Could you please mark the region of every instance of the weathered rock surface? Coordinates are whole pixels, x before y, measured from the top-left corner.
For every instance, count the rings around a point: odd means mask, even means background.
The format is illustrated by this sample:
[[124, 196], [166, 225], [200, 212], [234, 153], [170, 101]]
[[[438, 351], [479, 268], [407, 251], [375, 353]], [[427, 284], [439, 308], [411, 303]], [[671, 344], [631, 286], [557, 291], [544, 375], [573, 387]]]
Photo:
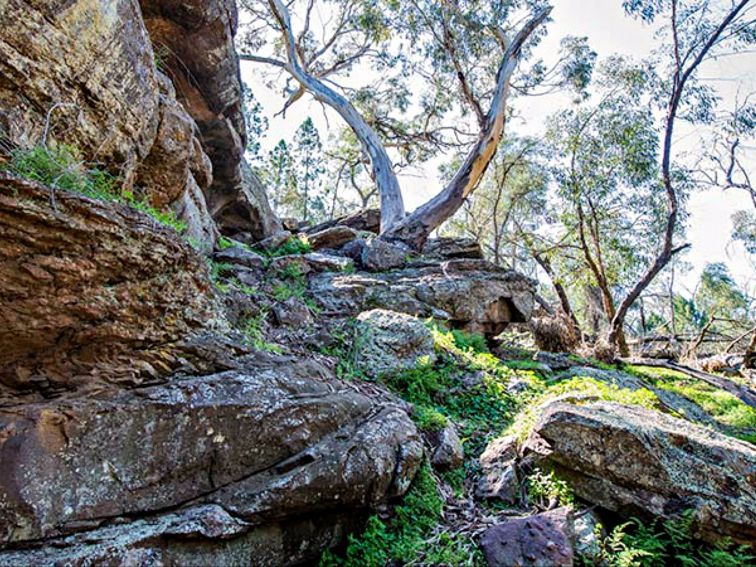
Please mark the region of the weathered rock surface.
[[325, 222], [307, 229], [308, 234], [315, 233], [332, 227], [339, 226], [349, 227], [357, 231], [363, 231], [378, 234], [380, 230], [380, 209], [366, 209], [329, 221]]
[[[170, 533], [200, 531], [200, 538], [226, 540], [260, 529], [270, 537], [280, 535], [274, 527], [321, 513], [344, 518], [406, 490], [422, 456], [422, 444], [412, 422], [400, 408], [380, 405], [357, 393], [344, 390], [317, 365], [269, 358], [248, 359], [241, 369], [208, 376], [177, 379], [165, 385], [79, 399], [7, 407], [0, 410], [0, 460], [3, 472], [0, 476], [0, 542], [17, 544], [42, 538], [52, 538], [121, 523], [133, 514], [145, 519], [152, 539], [160, 540], [157, 549], [172, 548]], [[209, 523], [190, 519], [193, 514], [212, 505], [223, 518]], [[0, 552], [0, 562], [34, 557], [33, 552]], [[60, 543], [62, 554], [79, 547], [76, 539]], [[239, 552], [259, 552], [261, 544], [247, 541]], [[215, 558], [222, 563], [225, 544], [218, 540]], [[90, 551], [101, 553], [109, 545], [105, 542]]]
[[0, 361], [0, 400], [9, 392], [24, 391], [50, 393], [100, 382], [136, 384], [165, 372], [166, 365], [171, 365], [171, 345], [198, 332], [224, 328], [217, 314], [204, 264], [194, 251], [171, 230], [128, 207], [58, 191], [56, 197], [57, 209], [52, 208], [50, 190], [36, 184], [0, 176]]
[[433, 338], [429, 330], [423, 322], [409, 315], [381, 309], [376, 309], [359, 314], [357, 318], [354, 341], [356, 363], [370, 376], [378, 377], [384, 374], [416, 367], [421, 359], [432, 363], [435, 359]]
[[464, 452], [463, 445], [455, 426], [451, 422], [442, 429], [438, 431], [430, 431], [425, 434], [433, 450], [431, 456], [431, 464], [437, 469], [442, 471], [454, 469], [462, 466], [464, 459]]
[[404, 266], [407, 262], [407, 258], [410, 250], [404, 245], [397, 243], [388, 242], [380, 238], [375, 238], [365, 242], [361, 249], [360, 256], [360, 263], [363, 268], [372, 272], [378, 272], [390, 270]]
[[476, 498], [483, 500], [497, 500], [508, 505], [514, 505], [519, 501], [520, 495], [519, 477], [517, 470], [517, 439], [512, 436], [507, 436], [492, 441], [480, 457], [481, 475], [478, 480], [475, 492]]
[[483, 259], [484, 257], [480, 244], [477, 240], [470, 238], [445, 238], [433, 238], [428, 240], [423, 249], [423, 255], [427, 257], [446, 259], [464, 258], [473, 259]]
[[500, 333], [509, 323], [527, 321], [532, 313], [534, 301], [534, 282], [515, 272], [498, 268], [485, 261], [464, 259], [438, 263], [421, 264], [386, 273], [320, 274], [310, 279], [310, 290], [325, 312], [341, 316], [355, 315], [369, 308], [376, 307], [410, 314], [423, 318], [431, 316], [448, 322], [456, 328], [493, 335]]
[[318, 250], [326, 248], [331, 249], [337, 249], [349, 242], [355, 240], [360, 235], [354, 230], [345, 226], [335, 226], [308, 235], [308, 240], [311, 245], [313, 250]]
[[643, 514], [664, 518], [676, 517], [689, 508], [694, 512], [701, 536], [713, 540], [728, 536], [739, 542], [752, 544], [756, 539], [756, 450], [752, 445], [673, 417], [637, 406], [597, 402], [579, 406], [555, 402], [544, 409], [526, 446], [533, 448], [569, 482], [576, 495], [589, 502], [624, 515]]
[[159, 121], [159, 89], [150, 41], [142, 20], [138, 3], [134, 0], [117, 0], [105, 3], [82, 0], [63, 2], [29, 2], [21, 0], [9, 0], [0, 4], [0, 130], [13, 144], [30, 147], [42, 141], [46, 122], [49, 126], [48, 137], [73, 144], [89, 157], [93, 156], [113, 170], [120, 169], [127, 180], [133, 179], [137, 165], [148, 155], [156, 137]]
[[262, 239], [282, 229], [280, 223], [271, 209], [264, 190], [243, 158], [246, 141], [246, 132], [242, 110], [242, 94], [238, 60], [234, 45], [234, 38], [238, 24], [237, 4], [232, 0], [194, 0], [179, 2], [172, 0], [140, 0], [145, 24], [151, 39], [175, 85], [179, 100], [198, 125], [206, 152], [212, 161], [213, 181], [206, 193], [210, 212], [224, 234], [232, 235], [238, 232], [250, 232], [255, 239]]
[[575, 557], [574, 546], [574, 532], [572, 512], [570, 508], [560, 508], [531, 516], [506, 520], [483, 533], [480, 543], [489, 567], [572, 567]]

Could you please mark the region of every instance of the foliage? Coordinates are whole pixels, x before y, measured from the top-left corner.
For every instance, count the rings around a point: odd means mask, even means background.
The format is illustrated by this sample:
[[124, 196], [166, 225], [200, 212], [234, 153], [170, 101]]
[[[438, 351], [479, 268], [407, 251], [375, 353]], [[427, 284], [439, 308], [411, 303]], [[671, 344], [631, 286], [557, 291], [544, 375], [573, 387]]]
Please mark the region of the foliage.
[[570, 487], [565, 481], [558, 478], [553, 471], [545, 472], [536, 467], [527, 479], [527, 487], [528, 501], [543, 509], [548, 509], [554, 502], [560, 506], [571, 506], [575, 504], [574, 495]]
[[281, 269], [276, 271], [276, 277], [280, 278], [284, 282], [274, 285], [273, 290], [273, 296], [276, 301], [285, 301], [293, 297], [304, 299], [307, 289], [307, 283], [306, 278], [299, 265], [291, 263]]
[[305, 254], [312, 251], [312, 247], [305, 235], [300, 235], [289, 238], [285, 243], [278, 247], [266, 252], [266, 255], [270, 258], [274, 258], [284, 256], [301, 254]]
[[615, 528], [605, 539], [600, 540], [600, 560], [611, 567], [663, 567], [668, 566], [697, 567], [734, 567], [744, 565], [753, 565], [756, 560], [756, 556], [751, 555], [747, 547], [733, 545], [729, 539], [722, 540], [712, 547], [694, 539], [695, 526], [693, 512], [687, 511], [680, 518], [659, 522], [655, 520], [650, 524], [645, 524], [636, 518]]
[[443, 534], [429, 541], [442, 518], [443, 502], [438, 492], [435, 479], [429, 466], [426, 462], [418, 472], [402, 503], [394, 509], [391, 518], [385, 520], [375, 515], [368, 519], [365, 530], [359, 535], [349, 535], [347, 547], [343, 554], [325, 552], [320, 563], [320, 567], [383, 567], [394, 562], [404, 563], [419, 559], [423, 564], [442, 565], [481, 565], [480, 552], [470, 550], [475, 544], [465, 538]]
[[321, 191], [325, 167], [320, 138], [318, 131], [311, 118], [307, 117], [295, 133], [293, 158], [298, 192], [297, 208], [290, 211], [290, 216], [302, 219], [305, 223], [326, 220], [326, 205]]
[[548, 386], [540, 395], [527, 405], [504, 434], [516, 436], [520, 441], [524, 441], [530, 434], [537, 420], [544, 405], [557, 398], [569, 395], [571, 403], [580, 403], [585, 400], [599, 400], [632, 405], [639, 405], [651, 409], [659, 409], [658, 399], [652, 392], [646, 389], [632, 390], [621, 388], [613, 384], [608, 384], [589, 377], [576, 377], [566, 380], [558, 381]]
[[4, 169], [16, 176], [38, 182], [53, 189], [68, 191], [98, 200], [123, 203], [151, 217], [159, 223], [181, 233], [186, 230], [186, 223], [178, 219], [172, 210], [159, 210], [149, 204], [145, 198], [137, 198], [130, 190], [119, 194], [117, 188], [117, 179], [103, 170], [88, 166], [81, 158], [76, 148], [65, 144], [56, 144], [48, 147], [40, 145], [25, 149], [16, 149], [11, 152], [9, 162], [3, 165]]
[[470, 350], [476, 353], [488, 353], [488, 348], [485, 337], [483, 335], [476, 333], [470, 333], [460, 330], [455, 329], [450, 332], [457, 348], [466, 351]]
[[245, 154], [252, 167], [256, 169], [262, 165], [263, 159], [261, 153], [261, 142], [265, 135], [268, 128], [268, 121], [263, 114], [262, 107], [255, 97], [250, 86], [243, 82], [242, 87], [242, 106], [245, 119], [247, 138], [247, 145]]
[[281, 354], [282, 350], [280, 346], [267, 342], [264, 335], [262, 328], [267, 317], [267, 312], [263, 311], [257, 316], [248, 318], [246, 322], [242, 325], [241, 330], [245, 337], [245, 343], [249, 346], [261, 351]]
[[676, 393], [695, 403], [720, 423], [731, 428], [749, 430], [756, 430], [756, 410], [728, 392], [717, 388], [707, 383], [680, 372], [669, 369], [643, 366], [628, 365], [623, 369], [650, 382], [656, 387]]

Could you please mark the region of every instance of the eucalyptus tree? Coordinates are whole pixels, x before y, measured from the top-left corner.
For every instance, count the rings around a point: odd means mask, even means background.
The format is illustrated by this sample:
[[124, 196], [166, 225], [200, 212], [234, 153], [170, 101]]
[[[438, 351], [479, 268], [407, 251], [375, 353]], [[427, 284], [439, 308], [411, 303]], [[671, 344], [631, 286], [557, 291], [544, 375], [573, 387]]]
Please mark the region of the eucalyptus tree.
[[717, 100], [712, 88], [701, 78], [700, 69], [705, 63], [721, 55], [746, 51], [756, 40], [756, 27], [754, 23], [754, 0], [726, 0], [714, 2], [710, 0], [624, 0], [623, 5], [628, 15], [646, 23], [660, 25], [656, 36], [661, 45], [654, 54], [653, 65], [656, 70], [655, 101], [663, 112], [660, 160], [660, 180], [666, 202], [666, 216], [661, 243], [641, 276], [628, 290], [616, 309], [607, 339], [610, 344], [616, 344], [622, 332], [627, 313], [642, 293], [678, 252], [685, 249], [688, 245], [675, 243], [680, 211], [679, 183], [675, 176], [675, 131], [680, 122], [704, 123], [712, 121]]
[[[248, 20], [247, 33], [242, 36], [242, 59], [271, 67], [289, 94], [284, 110], [306, 94], [335, 111], [358, 138], [380, 198], [382, 236], [402, 240], [419, 249], [431, 232], [455, 213], [478, 185], [496, 151], [504, 131], [507, 103], [513, 88], [526, 90], [535, 86], [568, 82], [582, 88], [590, 74], [591, 53], [581, 39], [565, 42], [565, 55], [555, 70], [536, 63], [519, 86], [512, 82], [515, 71], [544, 33], [542, 26], [551, 10], [542, 0], [290, 0], [241, 0]], [[407, 216], [395, 168], [395, 162], [426, 159], [441, 151], [462, 147], [469, 149], [454, 175], [435, 197]]]
[[[547, 140], [554, 177], [557, 183], [563, 229], [581, 252], [585, 272], [590, 276], [584, 284], [596, 286], [600, 292], [603, 310], [610, 322], [616, 315], [615, 289], [639, 276], [636, 267], [647, 262], [654, 244], [663, 232], [661, 228], [663, 215], [658, 188], [658, 135], [654, 122], [654, 115], [648, 105], [647, 85], [651, 71], [646, 66], [632, 64], [619, 57], [611, 57], [599, 66], [596, 99], [556, 113], [548, 122]], [[624, 333], [620, 331], [617, 338], [621, 352], [628, 353]]]

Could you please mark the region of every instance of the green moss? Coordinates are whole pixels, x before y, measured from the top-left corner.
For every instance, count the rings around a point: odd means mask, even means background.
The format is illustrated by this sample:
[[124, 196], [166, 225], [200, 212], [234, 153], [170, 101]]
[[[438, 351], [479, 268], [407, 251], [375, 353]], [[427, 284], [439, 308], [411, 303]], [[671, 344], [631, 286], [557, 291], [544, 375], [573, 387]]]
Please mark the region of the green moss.
[[[712, 546], [696, 540], [693, 536], [695, 530], [694, 517], [691, 512], [687, 512], [677, 519], [647, 524], [635, 518], [617, 527], [604, 539], [599, 538], [600, 546], [599, 563], [613, 567], [662, 567], [669, 566], [692, 567], [736, 567], [756, 564], [756, 556], [752, 555], [747, 547], [733, 545], [730, 540], [724, 539]], [[597, 562], [582, 560], [584, 565], [593, 565]]]
[[368, 519], [365, 530], [360, 534], [350, 536], [344, 553], [325, 552], [320, 562], [320, 567], [346, 566], [351, 567], [383, 567], [390, 564], [403, 564], [413, 560], [425, 565], [482, 565], [482, 556], [471, 539], [437, 532], [439, 524], [442, 520], [443, 502], [427, 462], [419, 471], [401, 505], [396, 507], [388, 520], [373, 515]]
[[[728, 427], [740, 430], [756, 430], [756, 411], [732, 394], [681, 372], [670, 369], [642, 366], [633, 366], [627, 365], [624, 370], [650, 382], [655, 387], [675, 393], [695, 403], [720, 423]], [[756, 436], [756, 432], [747, 431], [735, 434], [748, 440]]]
[[416, 404], [412, 417], [418, 428], [423, 431], [439, 431], [445, 428], [449, 422], [445, 416], [433, 408], [422, 404]]
[[565, 381], [556, 382], [548, 386], [542, 394], [527, 405], [511, 426], [506, 430], [505, 434], [514, 435], [523, 442], [529, 435], [539, 415], [543, 405], [549, 401], [567, 395], [594, 400], [608, 401], [631, 405], [637, 405], [656, 410], [660, 409], [658, 398], [650, 390], [644, 389], [634, 390], [624, 389], [617, 386], [604, 383], [593, 378], [578, 376]]

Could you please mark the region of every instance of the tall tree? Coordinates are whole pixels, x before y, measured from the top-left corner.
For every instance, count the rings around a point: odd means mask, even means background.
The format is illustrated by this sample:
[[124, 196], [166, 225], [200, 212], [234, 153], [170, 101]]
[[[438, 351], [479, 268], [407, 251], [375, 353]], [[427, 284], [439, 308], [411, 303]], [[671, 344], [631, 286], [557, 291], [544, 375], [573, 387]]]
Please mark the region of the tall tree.
[[294, 170], [296, 174], [297, 184], [301, 206], [301, 219], [306, 223], [314, 220], [321, 221], [325, 215], [325, 204], [323, 200], [323, 175], [325, 171], [324, 157], [319, 133], [312, 120], [309, 116], [304, 121], [297, 130], [294, 137], [293, 152]]
[[294, 171], [292, 157], [288, 145], [285, 140], [280, 140], [269, 154], [265, 166], [260, 170], [261, 176], [271, 194], [274, 208], [280, 215], [288, 214], [297, 201], [296, 177]]
[[684, 249], [688, 245], [675, 245], [674, 240], [680, 212], [680, 202], [673, 168], [675, 129], [681, 119], [697, 122], [710, 120], [716, 99], [699, 77], [700, 65], [725, 52], [737, 52], [756, 41], [754, 21], [747, 8], [754, 0], [730, 0], [723, 2], [712, 2], [708, 0], [624, 0], [623, 5], [629, 15], [648, 23], [661, 20], [665, 22], [659, 33], [663, 43], [657, 54], [657, 65], [659, 80], [657, 98], [663, 105], [664, 113], [661, 158], [661, 181], [667, 201], [667, 215], [662, 242], [654, 258], [643, 274], [629, 290], [617, 307], [607, 339], [610, 344], [616, 344], [622, 331], [627, 313], [638, 298], [654, 279], [669, 263], [675, 254]]
[[[442, 0], [411, 0], [403, 3], [392, 0], [351, 0], [317, 1], [247, 0], [242, 2], [250, 16], [250, 31], [245, 40], [247, 51], [241, 59], [262, 63], [287, 72], [295, 85], [287, 106], [307, 93], [339, 114], [355, 133], [369, 162], [371, 173], [380, 195], [382, 236], [402, 240], [419, 249], [430, 233], [455, 213], [478, 185], [496, 151], [504, 130], [507, 104], [515, 71], [551, 10], [539, 0]], [[406, 216], [402, 195], [389, 150], [406, 156], [425, 148], [442, 148], [465, 143], [470, 148], [456, 173], [438, 195]], [[590, 75], [590, 53], [581, 40], [567, 46], [567, 54], [556, 75], [539, 67], [536, 77], [541, 84], [555, 76], [579, 85]], [[369, 66], [376, 75], [371, 85], [346, 87], [337, 82], [358, 64]], [[473, 131], [442, 123], [443, 117], [454, 114], [470, 117]], [[314, 33], [318, 8], [327, 5], [332, 10], [324, 31]], [[391, 115], [393, 108], [407, 114], [413, 101], [421, 110], [414, 119], [400, 120]], [[258, 51], [266, 44], [279, 46], [263, 56]], [[514, 23], [529, 8], [531, 13], [524, 23]], [[412, 98], [412, 91], [421, 91], [421, 96]], [[269, 41], [272, 33], [278, 37], [276, 42]]]
[[255, 168], [262, 166], [264, 159], [262, 153], [262, 141], [267, 132], [268, 126], [268, 121], [262, 112], [262, 108], [248, 84], [244, 83], [242, 86], [242, 102], [247, 134], [247, 146], [245, 150], [246, 157], [252, 167]]

